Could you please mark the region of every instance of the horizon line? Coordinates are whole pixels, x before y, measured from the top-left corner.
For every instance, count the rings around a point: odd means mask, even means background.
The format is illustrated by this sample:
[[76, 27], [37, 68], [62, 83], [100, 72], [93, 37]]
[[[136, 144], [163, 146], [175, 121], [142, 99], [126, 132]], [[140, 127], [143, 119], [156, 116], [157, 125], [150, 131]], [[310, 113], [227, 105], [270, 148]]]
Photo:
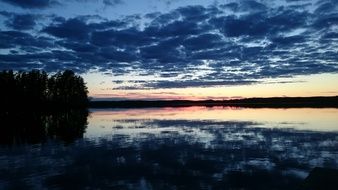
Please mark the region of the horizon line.
[[123, 98], [113, 98], [115, 97], [107, 98], [103, 98], [89, 97], [89, 101], [95, 102], [96, 101], [117, 101], [115, 102], [124, 101], [191, 101], [195, 102], [204, 101], [226, 101], [237, 100], [256, 99], [265, 99], [280, 98], [280, 99], [284, 98], [288, 99], [289, 98], [331, 98], [338, 97], [338, 93], [337, 95], [327, 96], [281, 96], [261, 97], [248, 97], [228, 98], [219, 98], [211, 99], [213, 98], [205, 99], [200, 99], [196, 100], [190, 99], [168, 99], [162, 98], [164, 99], [146, 98], [137, 99]]

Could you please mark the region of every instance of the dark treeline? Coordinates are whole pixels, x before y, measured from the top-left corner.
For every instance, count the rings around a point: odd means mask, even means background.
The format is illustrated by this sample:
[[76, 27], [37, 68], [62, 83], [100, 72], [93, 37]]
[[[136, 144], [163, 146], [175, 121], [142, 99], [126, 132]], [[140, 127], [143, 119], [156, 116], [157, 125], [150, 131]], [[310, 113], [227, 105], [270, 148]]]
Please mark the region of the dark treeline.
[[201, 101], [181, 100], [171, 100], [149, 101], [135, 101], [131, 100], [121, 101], [93, 101], [88, 104], [92, 108], [135, 108], [158, 107], [178, 107], [201, 106], [205, 106], [210, 107], [214, 106], [235, 107], [261, 108], [300, 108], [304, 107], [317, 108], [338, 108], [338, 96], [333, 96], [331, 97], [286, 97], [264, 98], [249, 98], [245, 99], [223, 100], [205, 100]]
[[29, 108], [29, 109], [38, 108], [54, 109], [55, 108], [79, 108], [86, 107], [88, 103], [88, 98], [87, 94], [88, 92], [82, 77], [75, 75], [74, 71], [67, 70], [63, 72], [59, 72], [50, 76], [44, 71], [33, 70], [29, 72], [22, 72], [4, 71], [0, 72], [0, 87], [1, 91], [0, 96], [0, 106], [2, 109], [15, 108], [13, 109], [20, 107], [20, 109]]

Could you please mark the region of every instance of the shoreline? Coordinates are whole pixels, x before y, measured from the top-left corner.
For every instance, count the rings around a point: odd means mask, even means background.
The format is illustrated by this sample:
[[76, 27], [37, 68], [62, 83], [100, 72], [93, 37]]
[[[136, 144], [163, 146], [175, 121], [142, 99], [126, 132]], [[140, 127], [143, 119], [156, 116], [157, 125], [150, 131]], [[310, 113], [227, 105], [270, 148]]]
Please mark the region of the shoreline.
[[252, 98], [229, 100], [204, 100], [200, 101], [184, 100], [161, 100], [157, 101], [151, 100], [135, 100], [113, 101], [89, 101], [89, 108], [141, 108], [174, 107], [191, 107], [195, 106], [210, 107], [237, 107], [260, 108], [338, 108], [338, 96], [333, 96], [331, 97], [283, 97], [261, 98]]

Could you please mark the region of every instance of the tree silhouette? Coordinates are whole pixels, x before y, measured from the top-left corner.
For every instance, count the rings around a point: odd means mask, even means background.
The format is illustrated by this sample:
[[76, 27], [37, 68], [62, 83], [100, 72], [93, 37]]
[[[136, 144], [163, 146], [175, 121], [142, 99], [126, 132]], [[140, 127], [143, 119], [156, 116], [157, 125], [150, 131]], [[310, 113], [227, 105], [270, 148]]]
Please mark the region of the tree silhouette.
[[17, 100], [22, 102], [23, 103], [28, 104], [28, 105], [33, 106], [34, 103], [34, 107], [38, 102], [41, 106], [45, 104], [47, 99], [46, 95], [47, 91], [47, 87], [48, 77], [46, 73], [35, 70], [34, 70], [30, 72], [21, 72], [17, 73], [15, 78], [17, 83], [17, 88], [21, 97]]
[[19, 94], [17, 86], [17, 81], [13, 72], [14, 71], [2, 71], [4, 72], [0, 72], [0, 87], [1, 91], [0, 96], [1, 105], [0, 107], [8, 107], [10, 103], [13, 99], [16, 99]]
[[86, 86], [82, 77], [76, 75], [73, 71], [67, 70], [63, 72], [59, 72], [49, 77], [45, 71], [33, 70], [29, 72], [19, 72], [15, 73], [12, 71], [4, 71], [0, 72], [0, 89], [3, 91], [0, 95], [0, 106], [7, 109], [13, 107], [22, 106], [20, 107], [35, 108], [74, 108], [87, 107], [88, 103], [88, 91]]
[[59, 105], [68, 106], [73, 106], [77, 107], [86, 106], [88, 103], [88, 97], [87, 95], [88, 91], [83, 80], [80, 76], [76, 76], [74, 72], [69, 70], [67, 70], [62, 73], [59, 72], [52, 76], [49, 81], [48, 84], [51, 101], [53, 101]]

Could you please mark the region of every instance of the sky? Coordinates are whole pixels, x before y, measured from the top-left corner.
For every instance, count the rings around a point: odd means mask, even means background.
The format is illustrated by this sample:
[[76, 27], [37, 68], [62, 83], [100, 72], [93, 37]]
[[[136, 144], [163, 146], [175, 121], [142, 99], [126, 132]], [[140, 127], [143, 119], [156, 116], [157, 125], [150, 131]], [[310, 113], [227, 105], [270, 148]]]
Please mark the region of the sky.
[[194, 100], [207, 99], [225, 99], [249, 97], [296, 96], [329, 96], [338, 95], [338, 0], [178, 0], [0, 0], [0, 70], [9, 70], [22, 71], [35, 69], [44, 70], [50, 73], [70, 69], [83, 76], [89, 90], [89, 95], [95, 99], [190, 99]]

